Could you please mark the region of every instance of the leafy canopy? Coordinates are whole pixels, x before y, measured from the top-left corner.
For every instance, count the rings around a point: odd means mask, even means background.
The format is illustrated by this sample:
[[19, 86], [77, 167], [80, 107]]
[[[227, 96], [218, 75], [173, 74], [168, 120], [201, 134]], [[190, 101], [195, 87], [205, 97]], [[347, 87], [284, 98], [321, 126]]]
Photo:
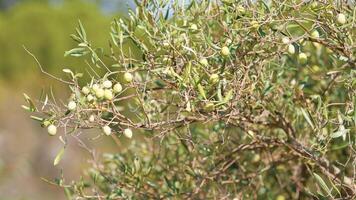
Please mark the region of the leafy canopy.
[[[42, 110], [32, 106], [26, 108], [43, 114], [35, 117], [44, 127], [51, 125], [64, 128], [59, 137], [66, 147], [66, 138], [73, 137], [95, 157], [93, 151], [79, 137], [84, 129], [98, 129], [98, 137], [111, 137], [123, 149], [115, 154], [105, 154], [101, 160], [94, 159], [93, 167], [86, 172], [83, 179], [72, 184], [61, 180], [56, 183], [65, 189], [68, 198], [91, 199], [276, 199], [352, 199], [356, 196], [355, 173], [356, 82], [355, 59], [355, 7], [351, 4], [328, 1], [259, 1], [251, 2], [227, 0], [221, 1], [190, 1], [187, 5], [160, 0], [137, 2], [136, 10], [130, 11], [128, 18], [113, 20], [110, 33], [110, 51], [106, 52], [94, 46], [81, 23], [72, 37], [79, 44], [64, 55], [84, 58], [88, 65], [87, 76], [91, 76], [91, 81], [84, 84], [77, 83], [83, 75], [64, 69], [70, 79], [60, 81], [68, 85], [72, 93], [66, 106], [44, 98]], [[65, 153], [63, 149], [54, 161], [57, 165]], [[112, 63], [106, 62], [102, 58], [110, 58]]]

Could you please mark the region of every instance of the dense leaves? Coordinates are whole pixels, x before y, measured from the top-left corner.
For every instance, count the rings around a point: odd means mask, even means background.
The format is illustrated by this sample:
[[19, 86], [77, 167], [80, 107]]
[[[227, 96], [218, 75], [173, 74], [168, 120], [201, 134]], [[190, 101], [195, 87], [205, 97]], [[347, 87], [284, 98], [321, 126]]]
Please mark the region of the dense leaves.
[[[76, 102], [75, 109], [64, 108], [55, 102], [43, 111], [46, 115], [41, 122], [66, 128], [60, 136], [65, 145], [65, 137], [73, 137], [96, 158], [94, 152], [78, 138], [83, 129], [97, 128], [103, 131], [102, 137], [110, 136], [123, 150], [115, 154], [106, 154], [101, 161], [94, 159], [93, 166], [86, 174], [86, 178], [75, 183], [59, 183], [64, 187], [69, 198], [100, 199], [282, 199], [354, 199], [356, 194], [355, 175], [356, 80], [355, 61], [355, 6], [346, 3], [289, 1], [258, 1], [251, 3], [228, 1], [192, 1], [185, 5], [160, 1], [141, 1], [127, 19], [114, 20], [110, 31], [111, 43], [109, 52], [104, 52], [92, 44], [93, 38], [88, 37], [81, 22], [72, 37], [79, 45], [67, 51], [66, 55], [89, 59], [88, 66], [92, 82], [79, 86], [78, 81], [82, 75], [67, 71], [70, 78], [67, 83], [73, 93], [68, 102]], [[96, 67], [106, 71], [103, 77], [96, 75]], [[114, 64], [109, 64], [102, 60], [109, 56]], [[345, 15], [345, 20], [340, 19], [339, 13]], [[111, 87], [120, 84], [116, 90]]]

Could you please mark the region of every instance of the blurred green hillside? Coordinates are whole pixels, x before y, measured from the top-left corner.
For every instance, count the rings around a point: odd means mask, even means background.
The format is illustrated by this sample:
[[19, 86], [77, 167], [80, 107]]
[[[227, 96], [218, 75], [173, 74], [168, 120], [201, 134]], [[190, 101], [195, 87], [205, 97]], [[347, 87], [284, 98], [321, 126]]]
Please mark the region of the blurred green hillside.
[[[93, 45], [107, 47], [109, 36], [110, 23], [113, 17], [117, 17], [120, 13], [109, 11], [104, 7], [112, 4], [101, 4], [105, 1], [75, 0], [0, 0], [0, 200], [7, 199], [15, 200], [19, 199], [56, 200], [64, 199], [63, 192], [40, 179], [41, 176], [52, 180], [60, 175], [62, 168], [69, 180], [79, 178], [75, 176], [80, 174], [82, 165], [86, 163], [88, 156], [77, 145], [73, 145], [74, 150], [65, 157], [61, 166], [55, 167], [51, 164], [62, 142], [55, 138], [48, 139], [47, 135], [40, 126], [29, 120], [24, 110], [20, 107], [24, 102], [22, 94], [25, 90], [32, 97], [37, 98], [43, 89], [47, 90], [54, 85], [54, 93], [56, 97], [67, 98], [66, 94], [62, 92], [62, 85], [45, 75], [41, 73], [34, 60], [23, 48], [23, 45], [35, 55], [45, 70], [57, 76], [64, 77], [63, 68], [70, 68], [75, 71], [84, 71], [85, 63], [73, 57], [64, 57], [64, 52], [76, 46], [70, 36], [75, 31], [79, 18], [84, 25], [89, 38], [96, 38]], [[127, 6], [120, 1], [113, 2], [122, 9]], [[108, 144], [103, 141], [103, 145]]]
[[89, 37], [95, 38], [95, 45], [103, 46], [107, 46], [108, 36], [107, 34], [110, 27], [110, 16], [104, 15], [98, 6], [92, 3], [87, 3], [77, 0], [69, 0], [61, 3], [53, 4], [37, 2], [31, 2], [19, 3], [1, 13], [0, 18], [0, 78], [17, 82], [22, 79], [24, 74], [28, 77], [37, 76], [40, 72], [36, 66], [33, 59], [23, 50], [23, 45], [27, 47], [38, 59], [46, 70], [52, 73], [56, 74], [64, 67], [78, 67], [83, 66], [83, 62], [78, 62], [77, 59], [62, 56], [65, 50], [70, 49], [74, 44], [69, 36], [74, 30], [79, 18], [83, 23], [88, 33]]

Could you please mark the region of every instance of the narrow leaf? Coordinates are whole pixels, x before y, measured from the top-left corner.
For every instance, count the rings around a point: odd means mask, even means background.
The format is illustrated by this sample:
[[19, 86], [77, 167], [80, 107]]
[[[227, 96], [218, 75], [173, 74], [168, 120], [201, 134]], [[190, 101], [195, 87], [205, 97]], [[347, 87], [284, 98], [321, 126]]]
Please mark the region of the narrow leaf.
[[309, 112], [305, 110], [302, 108], [301, 107], [301, 111], [304, 117], [310, 126], [314, 129], [314, 125], [310, 117], [310, 116]]
[[206, 96], [205, 90], [204, 89], [202, 85], [200, 84], [197, 85], [198, 89], [198, 90], [201, 96], [205, 99], [207, 99]]
[[24, 97], [26, 101], [29, 105], [29, 107], [25, 106], [22, 106], [23, 108], [31, 112], [33, 112], [37, 111], [37, 109], [35, 105], [27, 94], [23, 93]]
[[331, 194], [331, 192], [327, 185], [324, 181], [318, 174], [314, 173], [313, 174], [316, 179], [318, 183], [324, 191], [326, 191], [329, 196], [333, 196]]
[[61, 160], [64, 154], [64, 152], [65, 148], [63, 146], [60, 151], [58, 153], [54, 160], [54, 166], [56, 166]]

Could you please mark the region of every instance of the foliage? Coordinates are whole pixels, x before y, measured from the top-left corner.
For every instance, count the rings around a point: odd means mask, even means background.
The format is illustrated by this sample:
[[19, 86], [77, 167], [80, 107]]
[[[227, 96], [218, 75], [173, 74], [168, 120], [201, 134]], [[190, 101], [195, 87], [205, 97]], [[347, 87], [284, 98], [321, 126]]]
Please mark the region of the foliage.
[[[105, 52], [93, 45], [81, 22], [72, 37], [79, 45], [66, 52], [67, 56], [81, 57], [90, 60], [89, 67], [91, 81], [83, 85], [77, 83], [84, 74], [77, 74], [68, 69], [63, 70], [70, 79], [60, 81], [68, 85], [72, 93], [66, 106], [44, 98], [42, 108], [37, 108], [27, 96], [30, 107], [23, 108], [40, 113], [34, 119], [40, 121], [43, 127], [52, 125], [63, 128], [59, 137], [66, 147], [67, 137], [76, 138], [81, 146], [93, 154], [93, 167], [86, 172], [81, 180], [71, 183], [60, 180], [56, 183], [64, 188], [68, 197], [74, 199], [295, 199], [354, 199], [356, 195], [355, 174], [356, 81], [355, 60], [355, 6], [331, 1], [258, 1], [251, 3], [230, 0], [216, 1], [192, 1], [187, 6], [176, 3], [168, 4], [163, 1], [141, 1], [127, 19], [117, 19], [112, 22], [110, 51]], [[99, 129], [98, 137], [110, 137], [123, 149], [115, 154], [105, 154], [101, 160], [97, 159], [93, 150], [78, 135], [85, 135], [84, 129]], [[104, 76], [96, 75], [96, 67], [106, 71]], [[56, 165], [64, 155], [62, 149], [55, 161]], [[114, 64], [109, 64], [102, 59], [109, 56]], [[56, 133], [51, 126], [50, 134]]]

